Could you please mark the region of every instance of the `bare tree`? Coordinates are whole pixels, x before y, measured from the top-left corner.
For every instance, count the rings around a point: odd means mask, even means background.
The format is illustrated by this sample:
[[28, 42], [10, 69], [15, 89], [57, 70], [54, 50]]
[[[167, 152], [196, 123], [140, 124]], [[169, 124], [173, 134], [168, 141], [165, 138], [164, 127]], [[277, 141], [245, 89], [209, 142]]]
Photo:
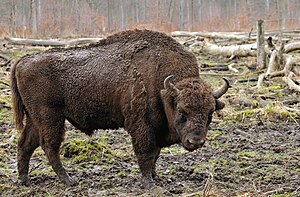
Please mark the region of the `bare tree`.
[[121, 18], [121, 29], [124, 30], [126, 29], [126, 25], [125, 10], [125, 4], [124, 0], [120, 0], [120, 4]]
[[11, 31], [10, 29], [11, 35], [12, 37], [16, 37], [16, 0], [11, 0], [10, 3], [10, 9], [11, 7], [10, 15]]
[[182, 31], [184, 30], [185, 16], [184, 12], [185, 2], [184, 0], [180, 0], [179, 9], [180, 23], [180, 30]]
[[35, 35], [36, 35], [38, 30], [37, 29], [37, 7], [36, 0], [31, 0], [31, 25], [32, 34]]

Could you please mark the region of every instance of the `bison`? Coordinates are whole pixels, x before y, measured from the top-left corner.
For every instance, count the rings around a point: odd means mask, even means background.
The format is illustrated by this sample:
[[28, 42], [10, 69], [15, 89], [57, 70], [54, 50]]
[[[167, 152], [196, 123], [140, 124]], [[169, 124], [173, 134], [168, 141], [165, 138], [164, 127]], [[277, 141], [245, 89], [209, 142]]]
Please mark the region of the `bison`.
[[199, 76], [199, 69], [194, 55], [186, 50], [172, 38], [163, 33], [146, 30], [131, 30], [118, 33], [96, 43], [87, 46], [51, 49], [37, 54], [24, 56], [13, 65], [11, 71], [11, 85], [16, 128], [21, 131], [18, 141], [18, 152], [17, 156], [18, 180], [21, 184], [28, 185], [29, 181], [28, 173], [30, 158], [37, 147], [41, 146], [45, 153], [53, 169], [61, 181], [67, 185], [72, 185], [76, 182], [69, 177], [61, 162], [59, 152], [65, 134], [64, 125], [66, 120], [83, 132], [90, 135], [97, 129], [115, 129], [123, 127], [127, 130], [131, 137], [134, 150], [145, 185], [154, 185], [155, 164], [159, 156], [161, 148], [180, 142], [184, 148], [190, 151], [200, 148], [205, 143], [207, 131], [214, 111], [222, 109], [225, 105], [218, 99], [228, 90], [229, 84], [228, 80], [218, 89], [213, 91]]

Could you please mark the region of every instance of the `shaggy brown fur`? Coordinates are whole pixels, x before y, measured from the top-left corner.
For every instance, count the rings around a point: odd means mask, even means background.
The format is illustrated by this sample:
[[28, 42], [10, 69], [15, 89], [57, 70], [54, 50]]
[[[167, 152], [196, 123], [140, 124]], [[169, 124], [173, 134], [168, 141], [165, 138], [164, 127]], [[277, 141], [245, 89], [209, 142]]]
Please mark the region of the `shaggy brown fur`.
[[[64, 134], [64, 123], [66, 119], [76, 127], [90, 136], [95, 129], [112, 129], [123, 127], [130, 133], [135, 153], [144, 179], [147, 183], [152, 182], [152, 178], [155, 174], [155, 163], [162, 147], [182, 142], [183, 146], [189, 150], [195, 150], [203, 145], [211, 116], [219, 101], [213, 97], [211, 89], [199, 78], [198, 67], [195, 57], [189, 52], [185, 51], [181, 45], [165, 34], [146, 30], [134, 30], [119, 33], [111, 36], [95, 44], [83, 47], [77, 47], [66, 49], [53, 49], [34, 55], [25, 56], [12, 67], [11, 82], [14, 109], [17, 128], [22, 130], [18, 143], [18, 165], [19, 179], [22, 184], [28, 184], [28, 171], [30, 158], [34, 150], [39, 146], [43, 148], [55, 172], [63, 182], [69, 185], [74, 184], [65, 171], [59, 157], [59, 150]], [[178, 82], [176, 86], [181, 94], [174, 94], [173, 90], [164, 88], [164, 80], [168, 75], [173, 75], [173, 82]], [[26, 115], [25, 126], [22, 121]]]

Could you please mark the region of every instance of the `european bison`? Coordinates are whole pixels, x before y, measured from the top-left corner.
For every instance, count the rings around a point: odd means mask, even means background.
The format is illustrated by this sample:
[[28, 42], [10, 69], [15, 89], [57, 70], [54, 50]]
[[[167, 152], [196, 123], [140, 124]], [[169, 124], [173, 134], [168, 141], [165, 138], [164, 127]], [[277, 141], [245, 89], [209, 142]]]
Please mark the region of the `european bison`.
[[[176, 41], [163, 33], [146, 30], [130, 30], [113, 35], [93, 45], [63, 49], [52, 49], [38, 54], [25, 56], [13, 65], [11, 73], [11, 85], [16, 126], [21, 132], [18, 142], [18, 170], [20, 184], [29, 184], [28, 171], [30, 158], [36, 148], [40, 145], [47, 156], [52, 167], [62, 182], [68, 185], [73, 185], [74, 181], [68, 176], [60, 160], [59, 150], [64, 137], [64, 123], [66, 119], [77, 128], [90, 136], [95, 129], [115, 129], [123, 127], [128, 131], [132, 138], [132, 142], [144, 183], [151, 186], [155, 173], [155, 164], [162, 147], [166, 147], [176, 143], [181, 143], [187, 150], [192, 151], [204, 145], [208, 126], [211, 121], [213, 112], [223, 108], [224, 104], [218, 100], [228, 89], [229, 84], [226, 79], [224, 85], [214, 92], [199, 76], [199, 71], [196, 59], [193, 54], [187, 51]], [[25, 117], [25, 125], [22, 124]]]

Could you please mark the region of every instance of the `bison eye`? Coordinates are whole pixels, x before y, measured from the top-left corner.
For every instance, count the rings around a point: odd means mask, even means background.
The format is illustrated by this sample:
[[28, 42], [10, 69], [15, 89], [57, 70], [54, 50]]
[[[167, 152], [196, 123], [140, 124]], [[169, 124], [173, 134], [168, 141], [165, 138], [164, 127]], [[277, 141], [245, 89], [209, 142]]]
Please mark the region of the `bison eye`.
[[188, 120], [187, 119], [186, 115], [185, 115], [181, 113], [179, 115], [179, 123], [184, 123]]

